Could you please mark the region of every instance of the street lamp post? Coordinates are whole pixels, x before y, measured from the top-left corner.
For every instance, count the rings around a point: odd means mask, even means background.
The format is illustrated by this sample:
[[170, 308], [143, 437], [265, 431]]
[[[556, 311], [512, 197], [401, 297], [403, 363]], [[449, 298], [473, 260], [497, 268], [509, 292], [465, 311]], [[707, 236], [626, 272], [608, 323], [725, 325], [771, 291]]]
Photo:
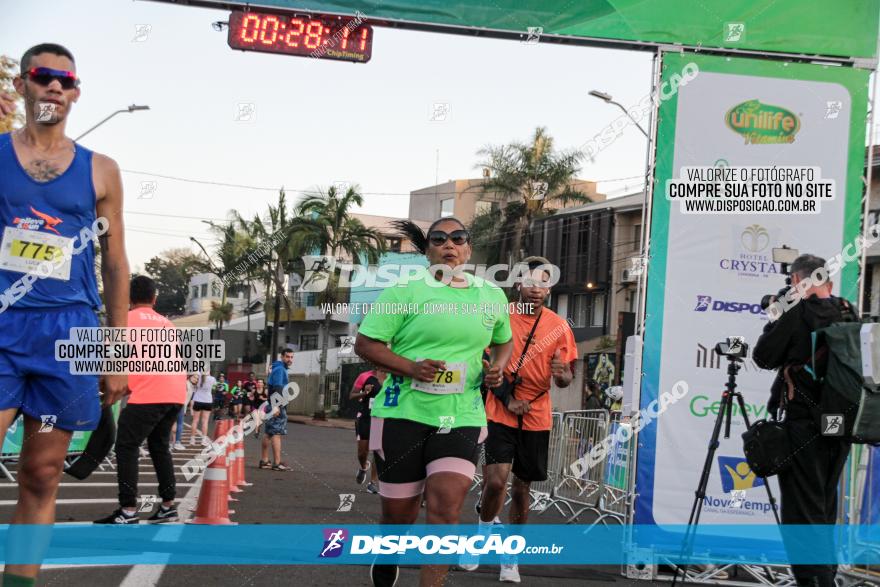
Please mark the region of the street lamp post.
[[104, 119], [74, 139], [74, 141], [78, 141], [91, 132], [118, 114], [126, 112], [131, 113], [142, 110], [150, 110], [149, 106], [145, 105], [137, 105], [133, 104], [124, 109], [118, 110], [112, 113]]
[[648, 134], [642, 126], [632, 117], [627, 109], [619, 103], [613, 100], [611, 95], [597, 90], [591, 90], [588, 94], [606, 102], [607, 103], [615, 105], [621, 109], [644, 135], [649, 138]]

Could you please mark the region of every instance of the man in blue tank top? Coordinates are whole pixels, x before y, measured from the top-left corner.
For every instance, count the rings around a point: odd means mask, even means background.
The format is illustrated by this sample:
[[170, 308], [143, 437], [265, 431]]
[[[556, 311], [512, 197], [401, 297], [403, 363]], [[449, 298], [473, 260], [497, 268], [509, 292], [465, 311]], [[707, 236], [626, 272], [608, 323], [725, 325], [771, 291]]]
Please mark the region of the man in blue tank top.
[[[98, 327], [97, 312], [101, 306], [95, 271], [95, 242], [100, 242], [102, 280], [108, 327], [126, 327], [128, 307], [129, 270], [124, 246], [122, 185], [118, 164], [107, 156], [91, 152], [65, 136], [65, 125], [72, 106], [81, 95], [72, 53], [57, 44], [40, 44], [28, 50], [21, 59], [21, 74], [13, 80], [16, 92], [24, 98], [26, 120], [24, 128], [0, 136], [0, 354], [0, 443], [19, 412], [23, 414], [25, 428], [18, 470], [19, 497], [12, 524], [53, 524], [56, 494], [72, 432], [96, 429], [102, 405], [112, 405], [127, 391], [126, 375], [71, 375], [68, 362], [54, 361], [55, 340], [68, 339], [70, 327]], [[2, 585], [33, 585], [40, 565], [7, 564]]]

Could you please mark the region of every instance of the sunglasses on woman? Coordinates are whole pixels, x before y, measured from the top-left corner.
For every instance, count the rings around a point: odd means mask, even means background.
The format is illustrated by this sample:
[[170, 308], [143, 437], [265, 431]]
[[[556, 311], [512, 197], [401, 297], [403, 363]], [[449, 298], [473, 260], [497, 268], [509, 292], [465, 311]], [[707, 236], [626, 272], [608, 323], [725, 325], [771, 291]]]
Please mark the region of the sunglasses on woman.
[[49, 86], [53, 81], [57, 80], [63, 89], [68, 90], [76, 88], [79, 85], [80, 81], [72, 71], [60, 70], [44, 67], [35, 67], [28, 70], [27, 75], [29, 80], [42, 86]]
[[448, 232], [438, 230], [432, 231], [428, 234], [428, 240], [431, 245], [436, 246], [440, 246], [446, 243], [450, 238], [455, 245], [462, 245], [469, 242], [470, 236], [467, 230], [460, 229], [447, 233]]

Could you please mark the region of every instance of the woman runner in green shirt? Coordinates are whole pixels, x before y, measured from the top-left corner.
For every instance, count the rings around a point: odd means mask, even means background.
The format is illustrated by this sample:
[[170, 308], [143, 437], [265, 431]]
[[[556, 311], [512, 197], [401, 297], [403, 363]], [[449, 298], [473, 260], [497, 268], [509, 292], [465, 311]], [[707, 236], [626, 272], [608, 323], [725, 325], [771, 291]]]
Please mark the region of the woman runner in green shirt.
[[[425, 254], [431, 266], [414, 276], [400, 277], [398, 285], [385, 288], [360, 326], [354, 351], [365, 360], [381, 366], [389, 372], [372, 409], [370, 448], [375, 453], [382, 504], [381, 524], [412, 524], [417, 520], [424, 495], [428, 524], [456, 524], [471, 485], [486, 429], [486, 417], [480, 391], [481, 382], [492, 388], [501, 384], [502, 372], [513, 352], [506, 297], [499, 287], [476, 276], [453, 270], [467, 262], [471, 254], [470, 237], [462, 222], [449, 216], [432, 223], [426, 236], [415, 224], [403, 221], [397, 226], [405, 231], [415, 247]], [[398, 574], [397, 565], [373, 565], [371, 571], [372, 584], [383, 587], [395, 585]], [[420, 585], [441, 585], [448, 570], [448, 565], [422, 566]], [[491, 364], [483, 361], [483, 350], [491, 348]]]

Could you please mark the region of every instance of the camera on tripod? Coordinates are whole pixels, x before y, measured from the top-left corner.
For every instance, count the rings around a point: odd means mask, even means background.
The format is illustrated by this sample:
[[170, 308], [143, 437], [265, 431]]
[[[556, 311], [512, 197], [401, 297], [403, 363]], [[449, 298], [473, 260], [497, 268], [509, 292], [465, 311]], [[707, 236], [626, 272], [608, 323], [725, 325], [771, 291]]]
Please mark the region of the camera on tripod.
[[738, 359], [742, 359], [746, 357], [748, 353], [749, 345], [744, 341], [744, 337], [740, 336], [729, 336], [723, 341], [716, 344], [715, 348], [715, 352], [720, 355]]
[[772, 257], [774, 263], [779, 263], [781, 267], [781, 273], [786, 275], [785, 282], [785, 286], [779, 290], [776, 294], [767, 294], [762, 297], [760, 304], [762, 310], [765, 310], [778, 300], [784, 298], [791, 288], [791, 280], [789, 272], [789, 266], [799, 255], [799, 251], [784, 245], [779, 248], [773, 248]]

